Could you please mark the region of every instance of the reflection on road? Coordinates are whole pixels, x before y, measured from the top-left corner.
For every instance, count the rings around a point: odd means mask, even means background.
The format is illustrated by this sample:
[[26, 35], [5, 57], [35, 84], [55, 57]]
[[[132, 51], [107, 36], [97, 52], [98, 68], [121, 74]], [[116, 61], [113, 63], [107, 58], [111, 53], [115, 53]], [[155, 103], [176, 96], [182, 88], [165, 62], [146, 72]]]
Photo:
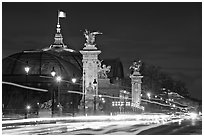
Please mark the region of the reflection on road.
[[160, 135], [164, 134], [168, 135], [175, 134], [202, 134], [202, 123], [201, 119], [189, 119], [182, 117], [159, 114], [160, 115], [132, 115], [110, 116], [96, 116], [80, 117], [58, 118], [36, 119], [27, 119], [15, 121], [3, 121], [3, 128], [2, 133], [8, 135], [47, 135], [45, 134], [54, 135], [101, 135], [105, 134], [112, 135], [134, 135], [138, 134], [147, 135], [156, 135], [156, 134]]

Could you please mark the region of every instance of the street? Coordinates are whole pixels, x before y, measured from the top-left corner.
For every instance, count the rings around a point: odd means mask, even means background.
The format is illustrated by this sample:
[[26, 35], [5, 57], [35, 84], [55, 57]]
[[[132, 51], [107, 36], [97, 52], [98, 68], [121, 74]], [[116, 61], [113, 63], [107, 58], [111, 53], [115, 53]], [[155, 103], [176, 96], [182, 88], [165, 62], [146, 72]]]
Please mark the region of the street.
[[202, 121], [196, 120], [182, 120], [184, 121], [169, 124], [160, 126], [158, 127], [147, 130], [140, 133], [138, 134], [143, 135], [202, 135]]
[[168, 121], [164, 120], [163, 121], [156, 119], [152, 120], [148, 119], [144, 120], [144, 119], [140, 120], [126, 119], [118, 120], [120, 119], [114, 120], [93, 120], [93, 117], [91, 121], [83, 120], [75, 120], [77, 121], [69, 120], [58, 120], [54, 122], [47, 123], [41, 124], [31, 123], [33, 124], [19, 124], [17, 125], [13, 124], [9, 126], [1, 126], [3, 127], [2, 134], [7, 135], [137, 135], [135, 134], [144, 135], [201, 135], [202, 133], [202, 120], [200, 119], [185, 119], [185, 120], [177, 118], [176, 120], [171, 119], [173, 120]]

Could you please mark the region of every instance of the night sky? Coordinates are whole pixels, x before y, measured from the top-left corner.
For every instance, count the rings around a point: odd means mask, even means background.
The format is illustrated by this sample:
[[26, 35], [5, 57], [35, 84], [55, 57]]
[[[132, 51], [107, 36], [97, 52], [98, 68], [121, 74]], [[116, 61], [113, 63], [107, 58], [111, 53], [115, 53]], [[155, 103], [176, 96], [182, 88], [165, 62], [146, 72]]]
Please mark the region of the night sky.
[[68, 45], [68, 47], [77, 50], [82, 49], [85, 41], [83, 34], [83, 30], [86, 29], [93, 31], [99, 31], [103, 33], [103, 35], [97, 35], [96, 41], [98, 49], [103, 52], [98, 56], [102, 59], [109, 58], [120, 58], [123, 63], [123, 66], [125, 70], [125, 76], [129, 75], [129, 67], [134, 59], [139, 59], [148, 64], [152, 64], [160, 67], [175, 79], [185, 82], [192, 97], [200, 99], [202, 98], [202, 3], [166, 3], [140, 3], [136, 2], [130, 3], [121, 2], [113, 3], [92, 3], [88, 2], [82, 3], [81, 2], [73, 3], [68, 2], [66, 3], [56, 3], [52, 2], [48, 3], [21, 3], [23, 2], [13, 3], [2, 3], [2, 54], [3, 58], [26, 49], [41, 49], [50, 46], [54, 41], [54, 35], [56, 31], [57, 17], [57, 10], [60, 9], [67, 13], [67, 17], [64, 19], [60, 19], [64, 43]]

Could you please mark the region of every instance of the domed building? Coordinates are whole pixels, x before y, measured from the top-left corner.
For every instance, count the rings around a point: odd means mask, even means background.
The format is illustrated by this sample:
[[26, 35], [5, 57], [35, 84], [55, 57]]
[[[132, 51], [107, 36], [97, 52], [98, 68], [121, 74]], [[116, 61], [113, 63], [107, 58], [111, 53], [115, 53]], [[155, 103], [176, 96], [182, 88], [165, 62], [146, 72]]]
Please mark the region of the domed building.
[[[9, 56], [3, 59], [2, 66], [2, 71], [3, 87], [2, 91], [3, 111], [5, 113], [23, 113], [27, 112], [26, 106], [30, 106], [30, 112], [38, 112], [39, 109], [48, 107], [52, 106], [52, 113], [59, 108], [59, 104], [63, 107], [62, 111], [65, 113], [78, 112], [78, 107], [80, 103], [82, 96], [80, 93], [82, 93], [82, 72], [83, 68], [82, 61], [82, 55], [77, 51], [68, 48], [63, 42], [63, 37], [61, 33], [61, 29], [59, 23], [57, 26], [57, 31], [54, 38], [54, 43], [50, 46], [46, 48], [39, 50], [30, 50], [20, 52]], [[116, 82], [124, 78], [123, 70], [121, 61], [118, 59], [112, 60], [108, 59], [103, 61], [112, 66], [111, 70], [108, 76], [111, 80], [111, 82]], [[62, 80], [60, 81], [56, 81], [56, 76], [60, 76]], [[53, 77], [50, 72], [55, 72], [56, 75]], [[74, 95], [73, 91], [77, 91], [79, 93]], [[29, 70], [25, 71], [25, 67], [29, 67]], [[74, 77], [76, 81], [71, 82]]]
[[[57, 28], [57, 32], [54, 39], [55, 39], [54, 44], [47, 48], [40, 50], [24, 51], [17, 53], [5, 58], [2, 63], [3, 67], [2, 74], [3, 72], [3, 109], [6, 114], [6, 111], [16, 113], [24, 113], [26, 106], [30, 105], [33, 111], [36, 111], [40, 107], [39, 105], [49, 100], [52, 100], [52, 98], [58, 99], [63, 107], [64, 105], [64, 111], [69, 111], [71, 102], [73, 110], [77, 105], [80, 99], [80, 95], [76, 94], [72, 94], [68, 93], [68, 90], [74, 90], [81, 91], [80, 84], [82, 73], [82, 57], [80, 53], [74, 50], [70, 49], [63, 43], [63, 39], [62, 35], [60, 31], [60, 26], [58, 23]], [[62, 80], [61, 82], [56, 82], [52, 76], [50, 71], [55, 71], [57, 76], [61, 76]], [[76, 78], [76, 83], [71, 83], [71, 78]], [[30, 68], [26, 74], [25, 68], [26, 66]]]

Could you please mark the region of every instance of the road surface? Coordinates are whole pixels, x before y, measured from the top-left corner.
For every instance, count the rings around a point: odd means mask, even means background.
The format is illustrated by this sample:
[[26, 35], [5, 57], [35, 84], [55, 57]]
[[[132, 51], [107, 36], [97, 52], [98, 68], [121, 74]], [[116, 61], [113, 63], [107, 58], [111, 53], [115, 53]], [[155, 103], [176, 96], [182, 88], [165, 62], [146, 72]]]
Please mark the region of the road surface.
[[158, 127], [149, 129], [139, 133], [141, 135], [202, 135], [202, 121], [200, 120], [183, 120], [182, 122], [178, 122], [165, 125], [159, 126]]
[[76, 121], [72, 122], [68, 121], [58, 121], [45, 124], [40, 124], [20, 125], [22, 124], [17, 125], [3, 126], [2, 129], [2, 134], [5, 135], [138, 135], [136, 134], [143, 135], [201, 135], [202, 133], [202, 120], [200, 119], [193, 119], [195, 120], [189, 119], [184, 120], [182, 119], [177, 119], [173, 122], [172, 123], [173, 120], [161, 122], [154, 122], [146, 120], [137, 120], [139, 121], [132, 120], [102, 121]]

